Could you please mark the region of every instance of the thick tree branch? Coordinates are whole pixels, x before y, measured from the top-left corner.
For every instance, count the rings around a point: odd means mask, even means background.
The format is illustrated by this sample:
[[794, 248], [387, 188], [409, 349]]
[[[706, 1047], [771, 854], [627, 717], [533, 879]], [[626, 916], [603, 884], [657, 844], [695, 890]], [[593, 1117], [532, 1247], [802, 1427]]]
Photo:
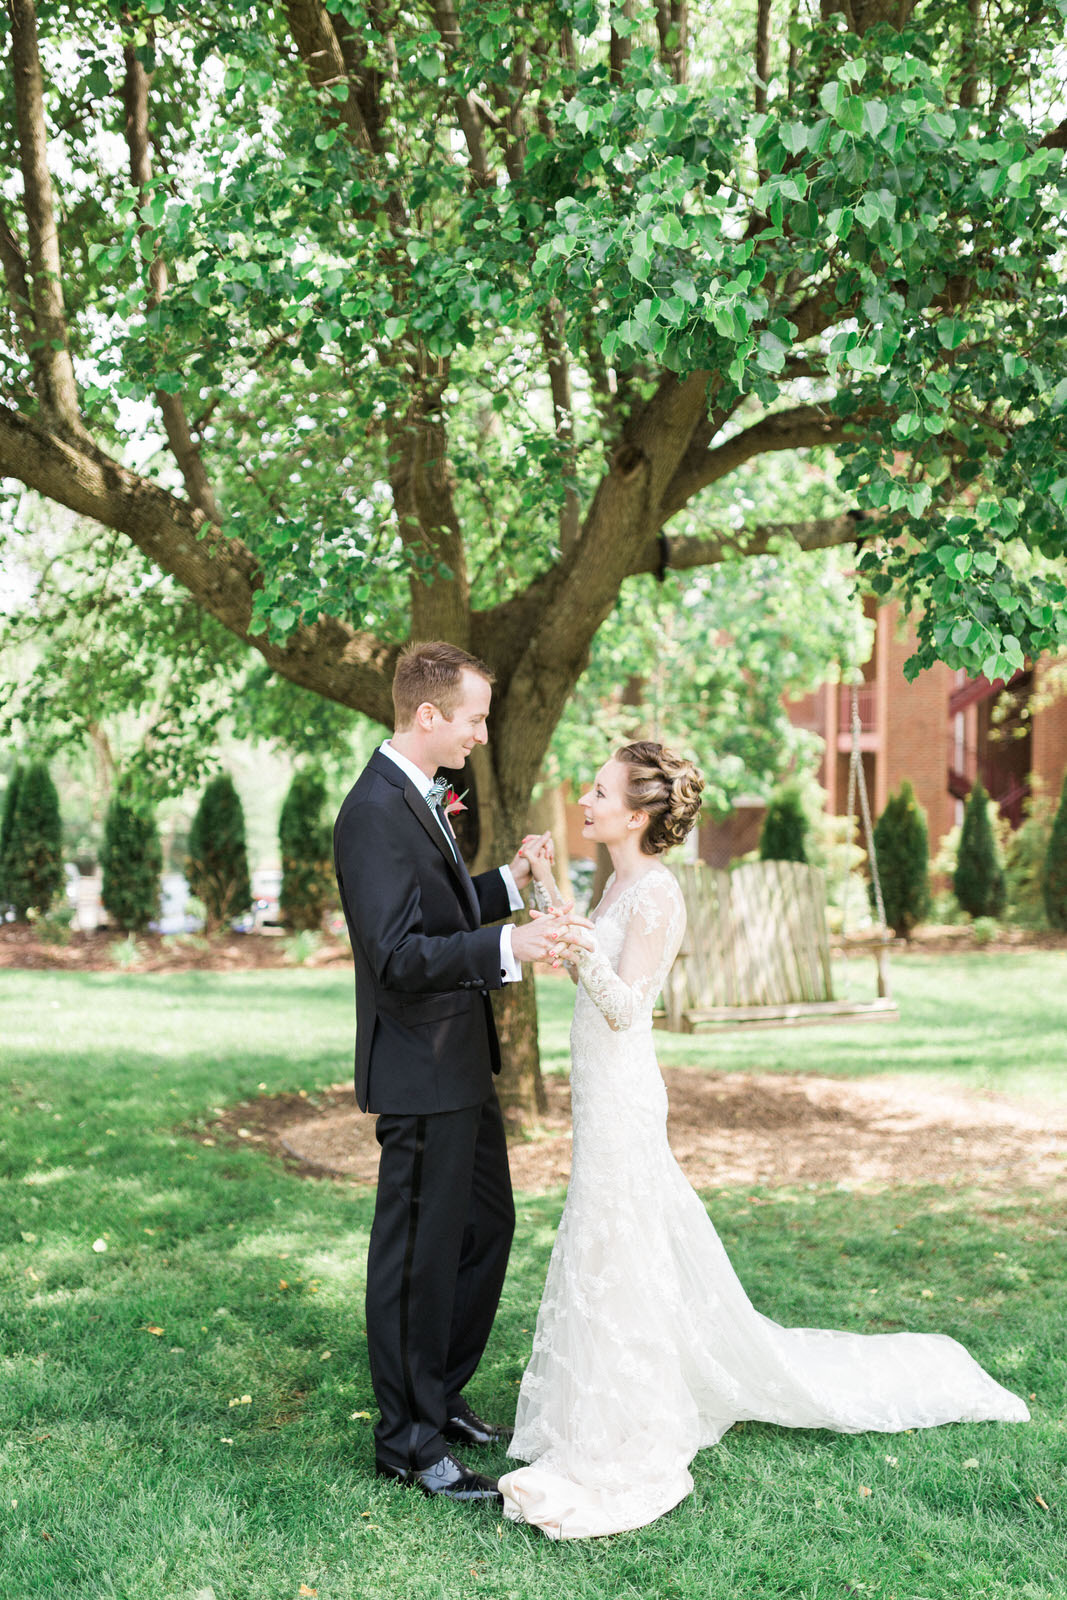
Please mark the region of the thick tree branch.
[[[5, 216], [0, 211], [0, 258], [12, 311], [23, 347], [35, 369], [41, 352], [35, 350], [35, 330], [33, 320], [33, 310], [24, 258], [18, 242]], [[37, 373], [39, 385], [43, 386], [48, 376], [43, 370]]]
[[[216, 523], [221, 521], [219, 506], [206, 472], [200, 450], [193, 439], [183, 401], [179, 397], [158, 389], [155, 394], [171, 451], [179, 467], [190, 501]], [[138, 57], [134, 46], [128, 42], [124, 47], [124, 85], [125, 135], [129, 152], [131, 181], [143, 199], [152, 177], [152, 160], [149, 130], [149, 101], [150, 77]], [[166, 262], [158, 252], [149, 253], [144, 247], [151, 231], [144, 225], [139, 232], [148, 271], [150, 307], [158, 305], [165, 294], [168, 282]]]
[[[789, 523], [760, 524], [755, 527], [709, 534], [668, 539], [667, 551], [668, 565], [671, 569], [682, 570], [717, 564], [729, 559], [741, 557], [747, 558], [766, 553], [774, 541], [786, 538], [793, 540], [802, 550], [809, 551], [855, 543], [863, 527], [873, 524], [873, 518], [859, 523], [855, 515], [847, 513], [840, 516]], [[632, 570], [633, 574], [660, 571], [662, 554], [658, 538], [651, 538]]]
[[524, 174], [527, 138], [524, 119], [523, 104], [529, 85], [529, 58], [527, 52], [520, 49], [515, 51], [509, 74], [508, 88], [493, 82], [492, 93], [500, 119], [495, 128], [509, 177], [513, 183], [519, 184]]
[[390, 726], [392, 713], [389, 687], [396, 650], [338, 620], [322, 616], [314, 625], [299, 628], [282, 646], [250, 632], [252, 600], [261, 580], [255, 557], [240, 541], [219, 534], [202, 512], [110, 459], [86, 440], [71, 439], [48, 431], [0, 402], [0, 477], [11, 477], [50, 499], [129, 537], [140, 550], [187, 589], [199, 605], [243, 641], [255, 648], [275, 671], [294, 682]]
[[12, 37], [12, 64], [29, 253], [28, 268], [35, 332], [34, 347], [30, 353], [42, 385], [38, 397], [44, 411], [70, 435], [85, 436], [70, 351], [62, 286], [60, 253], [48, 156], [43, 81], [38, 45], [35, 8], [31, 0], [8, 0]]
[[1040, 142], [1039, 148], [1060, 149], [1067, 149], [1067, 119], [1066, 119], [1044, 136]]
[[548, 368], [551, 388], [556, 437], [563, 454], [564, 502], [560, 512], [560, 548], [564, 555], [568, 554], [578, 539], [580, 527], [580, 503], [575, 481], [573, 399], [568, 351], [565, 340], [562, 308], [554, 301], [551, 306], [543, 309], [541, 320], [542, 344]]
[[[610, 32], [609, 51], [609, 70], [611, 82], [620, 83], [627, 62], [631, 54], [631, 37], [629, 33], [620, 34], [612, 27]], [[634, 0], [623, 0], [622, 8], [623, 16], [628, 22], [632, 20], [634, 11]]]
[[[467, 149], [472, 186], [483, 189], [492, 183], [482, 132], [481, 116], [472, 95], [456, 94], [454, 102], [457, 116]], [[434, 0], [434, 14], [436, 25], [447, 53], [455, 56], [461, 43], [461, 35], [458, 17], [452, 0]]]
[[661, 59], [676, 83], [680, 85], [686, 82], [688, 77], [688, 9], [686, 0], [656, 0], [656, 20]]
[[[286, 0], [285, 8], [291, 34], [312, 86], [318, 88], [346, 81], [348, 77], [347, 64], [331, 17], [319, 0]], [[373, 141], [357, 97], [351, 88], [346, 100], [337, 103], [336, 115], [357, 145], [369, 153], [373, 150]]]
[[[447, 365], [443, 364], [414, 375], [411, 387], [411, 402], [405, 415], [391, 417], [386, 424], [390, 448], [390, 483], [400, 536], [417, 561], [410, 579], [412, 638], [442, 637], [463, 648], [468, 648], [470, 633], [469, 585], [464, 544], [454, 502], [454, 487], [447, 450], [447, 432], [441, 409], [442, 392], [447, 381]], [[446, 566], [452, 576], [444, 578], [438, 570]]]
[[771, 15], [771, 0], [758, 0], [755, 46], [755, 77], [754, 108], [757, 113], [765, 113], [767, 104], [767, 86], [769, 77]]
[[823, 408], [810, 406], [793, 408], [767, 416], [713, 449], [709, 449], [698, 463], [686, 460], [670, 485], [661, 504], [663, 522], [682, 509], [700, 490], [721, 478], [755, 456], [769, 452], [836, 444], [844, 438], [846, 426], [861, 419], [859, 413], [847, 420], [835, 417]]
[[[330, 13], [333, 31], [340, 46], [347, 74], [356, 96], [357, 107], [373, 149], [378, 153], [383, 148], [382, 109], [381, 93], [383, 76], [378, 69], [368, 65], [366, 43], [341, 12]], [[370, 10], [379, 31], [385, 33], [385, 28], [376, 6], [372, 4]], [[358, 126], [354, 131], [359, 142]]]
[[511, 793], [510, 784], [521, 787], [530, 749], [543, 754], [570, 690], [585, 665], [594, 633], [614, 606], [620, 585], [644, 551], [648, 527], [700, 421], [707, 413], [708, 372], [698, 372], [685, 379], [665, 375], [654, 395], [631, 422], [608, 471], [599, 486], [574, 551], [549, 574], [539, 592], [540, 607], [528, 620], [529, 633], [518, 641], [520, 650], [510, 675], [498, 685], [498, 699], [503, 702], [494, 759], [504, 803], [518, 806], [527, 796]]

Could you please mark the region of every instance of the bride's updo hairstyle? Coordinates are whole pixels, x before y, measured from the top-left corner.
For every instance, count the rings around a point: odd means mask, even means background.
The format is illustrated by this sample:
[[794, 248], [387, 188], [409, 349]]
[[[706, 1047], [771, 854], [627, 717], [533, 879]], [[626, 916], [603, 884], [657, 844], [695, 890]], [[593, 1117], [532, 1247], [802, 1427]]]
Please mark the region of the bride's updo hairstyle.
[[647, 813], [650, 821], [641, 841], [642, 852], [655, 857], [682, 842], [696, 822], [700, 808], [703, 778], [694, 764], [655, 742], [638, 740], [616, 751], [613, 758], [626, 766], [626, 802], [630, 809]]

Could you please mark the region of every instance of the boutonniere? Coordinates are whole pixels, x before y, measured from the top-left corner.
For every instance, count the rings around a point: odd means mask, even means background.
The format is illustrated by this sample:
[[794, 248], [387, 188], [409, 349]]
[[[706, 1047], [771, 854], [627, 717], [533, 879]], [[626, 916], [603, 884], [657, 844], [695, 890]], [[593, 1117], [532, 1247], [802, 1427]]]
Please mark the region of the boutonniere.
[[449, 787], [443, 802], [443, 810], [447, 816], [455, 815], [468, 809], [465, 802], [466, 789], [461, 796], [453, 788]]

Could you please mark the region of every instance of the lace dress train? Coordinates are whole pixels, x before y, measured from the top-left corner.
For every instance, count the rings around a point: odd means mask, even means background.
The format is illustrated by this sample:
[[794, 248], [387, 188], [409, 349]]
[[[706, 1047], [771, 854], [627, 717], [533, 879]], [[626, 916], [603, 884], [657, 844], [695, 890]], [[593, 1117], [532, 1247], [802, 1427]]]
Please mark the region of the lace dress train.
[[707, 1213], [670, 1153], [666, 1135], [667, 1097], [654, 1052], [651, 1010], [682, 939], [686, 909], [670, 870], [655, 865], [595, 919], [597, 949], [581, 956], [572, 1033], [573, 1161], [568, 1195], [551, 1258], [530, 1361], [522, 1382], [511, 1455], [529, 1463], [501, 1477], [505, 1516], [539, 1526], [554, 1538], [591, 1537], [643, 1526], [667, 1512], [693, 1489], [688, 1463], [740, 1419], [839, 1431], [895, 1431], [963, 1420], [1028, 1420], [1026, 1404], [990, 1378], [957, 1341], [937, 1334], [866, 1335], [781, 1327], [752, 1307]]

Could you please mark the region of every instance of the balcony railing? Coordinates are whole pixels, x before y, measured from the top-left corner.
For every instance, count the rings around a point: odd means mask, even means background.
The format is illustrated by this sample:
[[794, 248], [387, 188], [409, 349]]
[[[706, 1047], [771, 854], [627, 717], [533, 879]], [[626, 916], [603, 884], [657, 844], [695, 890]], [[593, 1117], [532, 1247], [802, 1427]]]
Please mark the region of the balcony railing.
[[[858, 710], [861, 733], [871, 733], [877, 730], [877, 682], [869, 681], [857, 687]], [[838, 691], [838, 719], [839, 731], [842, 735], [850, 733], [852, 724], [852, 687], [841, 686]]]

